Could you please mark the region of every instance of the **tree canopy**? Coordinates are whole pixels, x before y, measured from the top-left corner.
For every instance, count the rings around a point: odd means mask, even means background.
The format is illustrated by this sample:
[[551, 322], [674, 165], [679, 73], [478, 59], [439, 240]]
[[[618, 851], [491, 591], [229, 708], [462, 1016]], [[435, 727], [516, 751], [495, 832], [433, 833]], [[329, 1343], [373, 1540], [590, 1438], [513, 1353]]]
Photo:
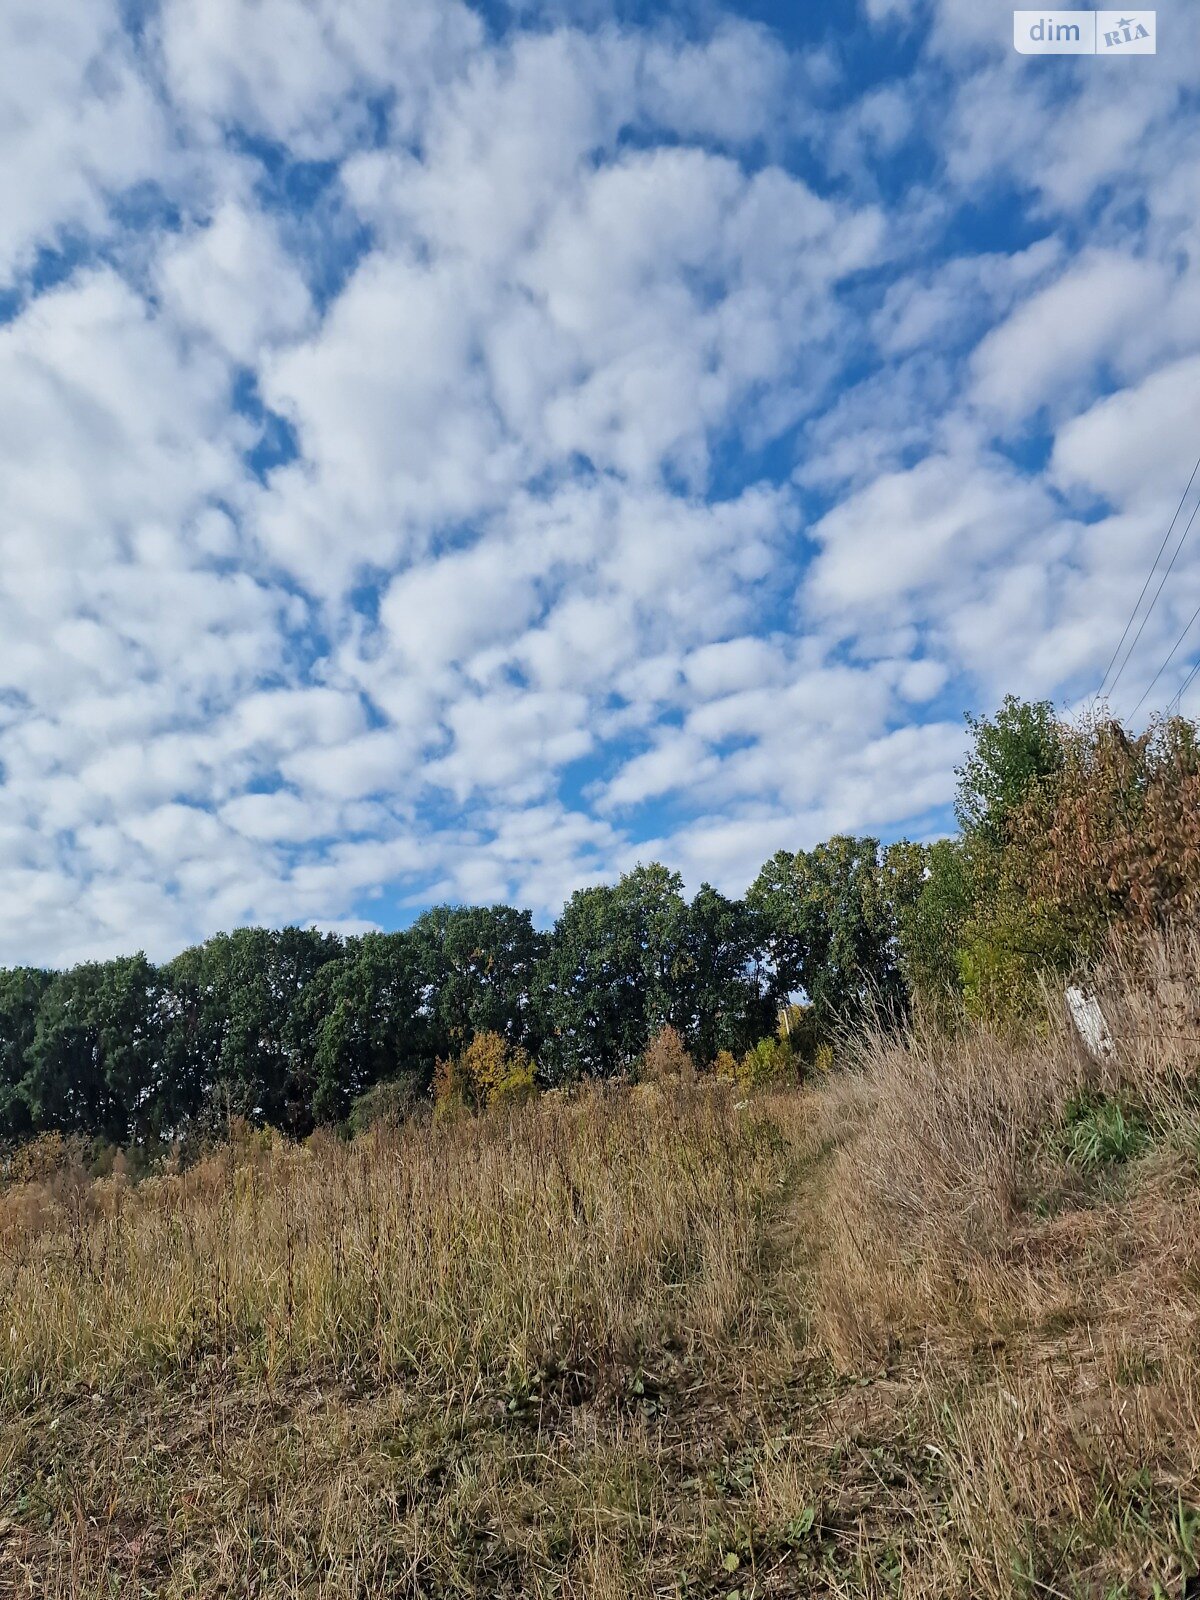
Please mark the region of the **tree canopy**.
[[787, 1049], [816, 1050], [865, 1017], [896, 1025], [918, 1007], [946, 1017], [965, 1011], [998, 1020], [1018, 1016], [1045, 970], [1074, 971], [1118, 928], [1141, 934], [1194, 914], [1200, 897], [1200, 748], [1195, 725], [1174, 717], [1133, 738], [1109, 718], [1064, 725], [1047, 706], [1008, 698], [992, 718], [968, 719], [972, 747], [958, 774], [957, 835], [924, 842], [846, 835], [771, 856], [740, 900], [704, 883], [689, 900], [679, 873], [653, 861], [572, 894], [552, 928], [538, 929], [529, 911], [506, 905], [432, 907], [405, 930], [345, 938], [309, 928], [235, 928], [156, 966], [143, 953], [54, 972], [24, 966], [0, 972], [0, 1142], [52, 1130], [145, 1147], [216, 1127], [234, 1114], [294, 1134], [349, 1119], [355, 1102], [377, 1086], [392, 1085], [379, 1104], [412, 1104], [440, 1074], [473, 1086], [465, 1102], [519, 1097], [530, 1082], [563, 1083], [632, 1071], [668, 1028], [677, 1054], [702, 1067], [730, 1057], [775, 1061], [781, 1007], [803, 1000], [803, 1027], [788, 1029]]

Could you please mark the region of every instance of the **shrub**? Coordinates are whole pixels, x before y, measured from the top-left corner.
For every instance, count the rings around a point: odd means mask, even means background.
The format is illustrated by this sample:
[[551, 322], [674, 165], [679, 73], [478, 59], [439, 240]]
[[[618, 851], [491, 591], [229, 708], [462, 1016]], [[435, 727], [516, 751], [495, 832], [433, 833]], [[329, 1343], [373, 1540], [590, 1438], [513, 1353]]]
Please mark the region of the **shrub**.
[[90, 1155], [90, 1142], [77, 1135], [65, 1135], [57, 1130], [38, 1135], [15, 1150], [8, 1164], [7, 1177], [14, 1183], [41, 1182], [69, 1169], [85, 1169]]
[[536, 1067], [525, 1048], [512, 1045], [499, 1033], [484, 1031], [475, 1035], [459, 1055], [437, 1061], [434, 1078], [434, 1095], [438, 1117], [444, 1118], [457, 1109], [479, 1110], [485, 1107], [517, 1104], [537, 1093]]
[[468, 1080], [462, 1065], [461, 1055], [436, 1059], [432, 1087], [436, 1117], [441, 1121], [458, 1110], [468, 1109]]
[[487, 1103], [491, 1109], [513, 1107], [526, 1103], [538, 1094], [535, 1063], [521, 1050], [524, 1060], [513, 1062], [505, 1074], [490, 1090]]
[[769, 1037], [761, 1040], [743, 1056], [737, 1067], [736, 1081], [739, 1087], [748, 1090], [773, 1087], [795, 1082], [798, 1075], [796, 1056], [789, 1042], [776, 1037]]
[[1022, 814], [1013, 844], [1029, 858], [1030, 873], [1050, 898], [1073, 941], [1095, 952], [1111, 924], [1142, 934], [1191, 918], [1200, 903], [1200, 752], [1195, 725], [1179, 717], [1152, 724], [1143, 734], [1133, 739], [1113, 720], [1081, 725], [1065, 737], [1065, 768], [1049, 795], [1035, 797]]
[[381, 1081], [353, 1101], [349, 1114], [348, 1123], [351, 1134], [357, 1136], [374, 1127], [398, 1127], [411, 1119], [426, 1101], [416, 1074], [405, 1074], [395, 1078]]
[[1200, 749], [1195, 726], [1178, 717], [1155, 723], [1137, 738], [1127, 734], [1117, 721], [1101, 717], [1058, 729], [1056, 769], [1030, 785], [994, 824], [967, 839], [964, 856], [972, 883], [973, 908], [961, 921], [956, 955], [966, 1013], [979, 1021], [1022, 1025], [1041, 1010], [1040, 979], [1045, 972], [1069, 973], [1099, 957], [1112, 937], [1127, 945], [1173, 926], [1187, 926], [1200, 906]]
[[999, 1027], [1022, 1024], [1040, 1009], [1041, 995], [1039, 972], [1052, 961], [1048, 951], [1039, 952], [1023, 940], [1023, 929], [993, 913], [989, 923], [969, 926], [956, 958], [964, 1014], [973, 1021]]
[[720, 1049], [713, 1063], [713, 1071], [716, 1078], [723, 1083], [737, 1084], [739, 1061], [729, 1049]]
[[660, 1028], [651, 1039], [641, 1058], [638, 1075], [640, 1081], [659, 1084], [670, 1082], [693, 1081], [695, 1077], [695, 1065], [678, 1030], [669, 1024]]

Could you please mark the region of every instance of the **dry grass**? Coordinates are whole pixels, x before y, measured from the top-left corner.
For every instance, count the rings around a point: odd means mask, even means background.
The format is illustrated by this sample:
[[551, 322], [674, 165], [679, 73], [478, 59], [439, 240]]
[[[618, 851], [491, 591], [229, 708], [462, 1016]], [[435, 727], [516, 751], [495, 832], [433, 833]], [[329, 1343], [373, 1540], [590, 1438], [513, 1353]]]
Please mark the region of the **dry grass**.
[[86, 1184], [70, 1172], [8, 1190], [0, 1210], [3, 1298], [0, 1344], [0, 1551], [0, 1594], [134, 1594], [302, 1594], [595, 1592], [625, 1560], [629, 1520], [656, 1516], [662, 1491], [647, 1469], [666, 1384], [693, 1385], [703, 1364], [772, 1342], [760, 1281], [761, 1220], [787, 1177], [794, 1105], [736, 1107], [723, 1089], [645, 1089], [545, 1100], [510, 1115], [429, 1124], [348, 1144], [321, 1137], [300, 1148], [253, 1136], [176, 1177]]
[[814, 1337], [844, 1369], [889, 1362], [907, 1367], [906, 1399], [922, 1413], [921, 1429], [940, 1464], [935, 1494], [922, 1493], [914, 1515], [921, 1534], [905, 1593], [1144, 1595], [1175, 1593], [1200, 1554], [1200, 1091], [1200, 1033], [1193, 1016], [1200, 948], [1185, 940], [1112, 963], [1100, 991], [1118, 1043], [1113, 1059], [1099, 1066], [1081, 1051], [1059, 1006], [1049, 996], [1038, 1036], [1020, 1042], [981, 1032], [867, 1044], [860, 1073], [839, 1082], [817, 1103], [816, 1130], [833, 1146], [823, 1198], [827, 1244], [816, 1272]]
[[0, 1597], [369, 1596], [766, 1597], [1179, 1597], [1200, 1553], [1200, 1027], [1191, 1015], [1198, 951], [1177, 946], [1113, 969], [1104, 999], [1121, 1047], [1103, 1070], [1081, 1056], [1052, 1004], [1039, 1037], [1022, 1043], [979, 1034], [866, 1045], [860, 1069], [810, 1091], [751, 1097], [701, 1082], [549, 1098], [519, 1111], [298, 1148], [250, 1137], [179, 1176], [88, 1184], [68, 1167], [0, 1192]]
[[254, 1137], [180, 1175], [148, 1180], [134, 1189], [108, 1179], [88, 1187], [66, 1178], [9, 1193], [0, 1226], [5, 1252], [5, 1340], [0, 1341], [0, 1395], [12, 1404], [45, 1386], [109, 1387], [147, 1373], [170, 1376], [208, 1360], [268, 1388], [286, 1375], [318, 1369], [352, 1381], [405, 1381], [440, 1390], [446, 1385], [530, 1381], [537, 1372], [622, 1369], [665, 1341], [681, 1351], [728, 1336], [753, 1310], [757, 1212], [785, 1169], [780, 1141], [756, 1111], [734, 1113], [723, 1094], [664, 1095], [646, 1089], [636, 1096], [598, 1093], [577, 1101], [549, 1099], [527, 1114], [425, 1125], [347, 1145], [323, 1136], [297, 1147]]

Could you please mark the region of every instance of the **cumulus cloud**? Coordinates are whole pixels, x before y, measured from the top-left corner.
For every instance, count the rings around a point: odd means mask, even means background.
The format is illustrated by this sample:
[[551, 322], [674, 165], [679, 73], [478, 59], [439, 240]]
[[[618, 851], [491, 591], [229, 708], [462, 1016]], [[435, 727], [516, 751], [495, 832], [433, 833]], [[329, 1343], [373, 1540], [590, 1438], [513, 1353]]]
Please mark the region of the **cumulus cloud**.
[[[869, 0], [860, 25], [914, 38], [902, 71], [874, 72], [864, 51], [802, 51], [784, 34], [715, 10], [689, 28], [572, 4], [492, 12], [446, 0], [153, 0], [135, 16], [107, 0], [7, 8], [0, 119], [0, 890], [22, 914], [0, 938], [0, 958], [62, 961], [144, 947], [157, 956], [242, 919], [390, 926], [436, 898], [515, 898], [549, 914], [571, 890], [654, 854], [737, 891], [769, 852], [844, 828], [929, 834], [945, 823], [964, 708], [1011, 688], [1072, 699], [1094, 685], [1195, 451], [1187, 426], [1200, 351], [1194, 124], [1179, 112], [1196, 25], [1176, 18], [1178, 50], [1136, 67], [1119, 107], [1099, 73], [1033, 73], [1013, 56], [999, 10], [945, 0], [917, 11]], [[1174, 588], [1144, 636], [1153, 653], [1180, 623]]]
[[71, 0], [12, 0], [0, 19], [0, 184], [0, 287], [30, 266], [39, 249], [54, 248], [67, 232], [111, 233], [111, 202], [132, 186], [159, 180], [171, 163], [168, 132], [152, 86], [139, 70], [134, 43], [122, 27], [119, 6], [98, 0], [79, 6]]
[[370, 124], [372, 96], [395, 97], [399, 129], [407, 134], [420, 125], [421, 109], [481, 41], [480, 19], [456, 0], [411, 0], [399, 7], [382, 0], [323, 0], [313, 5], [291, 0], [212, 0], [199, 8], [183, 0], [166, 0], [154, 21], [167, 86], [179, 111], [196, 121], [201, 138], [217, 139], [234, 127], [286, 144], [303, 159], [327, 158], [356, 141]]
[[[351, 580], [362, 564], [384, 568], [422, 553], [432, 531], [492, 511], [539, 474], [582, 460], [596, 470], [651, 482], [667, 469], [702, 487], [709, 466], [709, 444], [766, 385], [803, 381], [816, 398], [842, 318], [833, 295], [838, 282], [874, 259], [884, 225], [876, 210], [836, 207], [776, 167], [748, 176], [731, 159], [692, 147], [619, 152], [606, 164], [577, 171], [575, 160], [546, 161], [543, 138], [528, 139], [514, 156], [518, 170], [500, 182], [518, 195], [501, 215], [527, 219], [498, 253], [493, 211], [455, 210], [469, 186], [457, 147], [434, 144], [424, 164], [405, 156], [369, 204], [389, 212], [396, 241], [369, 255], [313, 337], [263, 360], [263, 395], [297, 430], [302, 458], [276, 472], [253, 516], [269, 556], [312, 586]], [[595, 81], [588, 81], [588, 139], [603, 131]], [[592, 74], [608, 72], [607, 51], [598, 46]], [[570, 60], [582, 47], [557, 47]]]
[[1065, 487], [1084, 487], [1122, 504], [1149, 505], [1158, 512], [1174, 502], [1185, 483], [1196, 446], [1195, 421], [1191, 408], [1200, 383], [1200, 354], [1161, 366], [1143, 380], [1116, 391], [1069, 420], [1057, 433], [1051, 465], [1055, 476]]
[[903, 616], [911, 597], [932, 592], [943, 598], [948, 578], [957, 571], [970, 582], [980, 568], [1005, 555], [1051, 513], [1045, 492], [1001, 460], [943, 455], [929, 457], [908, 470], [884, 475], [831, 510], [812, 531], [822, 550], [813, 565], [807, 591], [815, 605], [844, 610], [870, 606]]
[[1102, 361], [1125, 365], [1130, 346], [1144, 343], [1141, 308], [1166, 302], [1171, 280], [1164, 265], [1111, 252], [1087, 253], [1052, 284], [1023, 300], [1008, 319], [989, 333], [974, 352], [975, 399], [1017, 418], [1037, 406], [1051, 404], [1092, 376]]
[[159, 291], [179, 322], [209, 334], [234, 361], [255, 365], [272, 344], [302, 332], [311, 314], [310, 294], [298, 269], [283, 251], [275, 228], [267, 219], [227, 200], [205, 226], [186, 239], [173, 241], [163, 253], [157, 267]]

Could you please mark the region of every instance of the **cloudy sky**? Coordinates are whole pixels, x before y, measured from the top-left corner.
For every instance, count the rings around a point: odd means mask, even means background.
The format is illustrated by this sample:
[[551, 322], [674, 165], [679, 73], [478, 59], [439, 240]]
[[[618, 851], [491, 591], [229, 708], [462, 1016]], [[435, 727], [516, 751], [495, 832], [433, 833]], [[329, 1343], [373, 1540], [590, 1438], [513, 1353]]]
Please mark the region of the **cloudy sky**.
[[[652, 856], [739, 893], [767, 854], [845, 830], [926, 836], [945, 827], [966, 710], [991, 708], [1007, 689], [1073, 705], [1095, 692], [1200, 447], [1200, 12], [1179, 0], [1158, 9], [1159, 55], [1130, 60], [1018, 57], [1009, 10], [984, 0], [673, 6], [366, 0], [6, 0], [0, 37], [0, 960], [60, 962], [142, 948], [161, 957], [210, 932], [248, 921], [396, 927], [433, 901], [510, 899], [552, 915], [570, 890]], [[1184, 549], [1113, 698], [1128, 713], [1200, 599], [1200, 535]], [[1200, 625], [1138, 714], [1170, 698], [1200, 648]]]

